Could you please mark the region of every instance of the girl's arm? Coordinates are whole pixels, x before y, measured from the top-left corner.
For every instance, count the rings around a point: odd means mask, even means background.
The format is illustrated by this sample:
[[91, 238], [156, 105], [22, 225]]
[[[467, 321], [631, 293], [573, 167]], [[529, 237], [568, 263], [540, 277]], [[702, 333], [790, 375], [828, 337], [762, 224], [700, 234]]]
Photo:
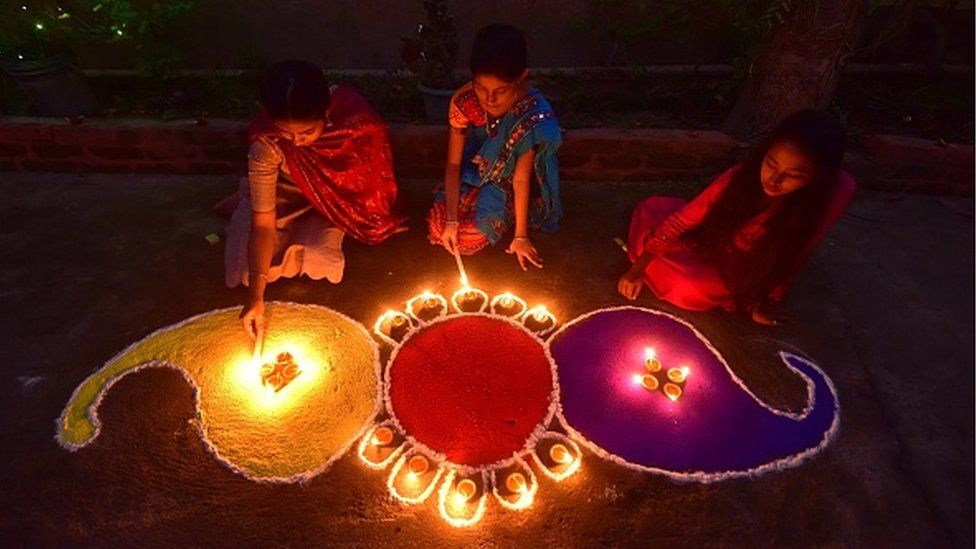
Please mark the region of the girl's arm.
[[645, 254], [648, 250], [653, 254], [657, 255], [665, 251], [678, 240], [686, 231], [699, 225], [728, 185], [738, 166], [734, 166], [719, 176], [697, 196], [662, 222], [654, 232], [649, 234], [645, 243]]
[[445, 190], [445, 203], [447, 224], [441, 238], [441, 242], [448, 251], [454, 253], [457, 244], [458, 210], [460, 183], [460, 176], [462, 155], [466, 139], [466, 129], [451, 126], [449, 135], [447, 157], [444, 174]]
[[251, 145], [249, 150], [248, 171], [248, 184], [251, 197], [252, 213], [248, 247], [248, 298], [240, 316], [245, 329], [252, 338], [263, 332], [264, 318], [264, 293], [273, 253], [276, 228], [276, 186], [282, 159], [277, 148], [273, 144], [259, 140]]
[[738, 166], [734, 166], [719, 176], [703, 191], [696, 197], [661, 223], [656, 230], [646, 235], [642, 252], [636, 259], [631, 268], [622, 275], [618, 282], [618, 292], [628, 299], [633, 300], [638, 297], [643, 287], [643, 274], [654, 257], [662, 254], [681, 237], [684, 232], [698, 225], [727, 186]]
[[527, 270], [526, 261], [537, 267], [542, 268], [542, 259], [528, 237], [528, 215], [531, 179], [534, 173], [534, 150], [530, 149], [518, 159], [513, 176], [513, 205], [515, 221], [515, 231], [513, 240], [506, 252], [515, 254], [522, 269]]

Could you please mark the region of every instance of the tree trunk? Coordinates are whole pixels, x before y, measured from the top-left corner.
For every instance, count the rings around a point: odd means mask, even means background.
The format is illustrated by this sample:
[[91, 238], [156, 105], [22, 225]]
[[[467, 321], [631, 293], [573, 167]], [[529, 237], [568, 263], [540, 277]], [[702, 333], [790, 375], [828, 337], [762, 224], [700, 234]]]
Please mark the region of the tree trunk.
[[759, 52], [746, 77], [743, 88], [733, 109], [723, 124], [722, 130], [737, 138], [750, 140], [765, 132], [789, 114], [804, 108], [827, 108], [835, 90], [843, 69], [854, 49], [867, 8], [867, 0], [801, 0], [794, 3], [785, 21], [775, 28], [766, 42], [759, 47]]

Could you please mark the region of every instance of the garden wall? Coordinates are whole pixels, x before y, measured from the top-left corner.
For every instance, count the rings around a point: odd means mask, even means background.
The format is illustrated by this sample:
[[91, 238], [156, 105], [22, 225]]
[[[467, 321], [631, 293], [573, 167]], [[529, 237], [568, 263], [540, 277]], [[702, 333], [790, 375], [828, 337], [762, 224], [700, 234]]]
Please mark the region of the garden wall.
[[[284, 58], [306, 58], [333, 69], [393, 69], [401, 66], [398, 53], [402, 37], [416, 33], [417, 24], [427, 20], [420, 0], [197, 0], [197, 5], [180, 24], [177, 42], [186, 55], [187, 68], [248, 68]], [[658, 20], [666, 7], [686, 0], [655, 0], [642, 11], [638, 2], [597, 0], [452, 0], [448, 3], [460, 40], [459, 66], [466, 66], [468, 53], [476, 30], [492, 22], [513, 23], [525, 31], [532, 67], [572, 67], [611, 64], [633, 65], [727, 63], [741, 50], [741, 34], [730, 21], [717, 20], [711, 13], [691, 13], [688, 18], [693, 37], [676, 21]], [[945, 22], [932, 21], [931, 9], [917, 14], [893, 37], [887, 35], [884, 47], [865, 48], [855, 62], [931, 62], [934, 56], [946, 63], [970, 64], [973, 50], [972, 0], [958, 4], [955, 15]], [[96, 48], [80, 56], [83, 68], [129, 68], [129, 61], [114, 48]], [[875, 45], [879, 33], [892, 33], [885, 25], [887, 0], [867, 20], [862, 42]], [[943, 36], [937, 36], [939, 25], [947, 25]], [[721, 4], [715, 1], [700, 3], [713, 8]]]
[[[92, 121], [77, 125], [47, 119], [15, 118], [0, 122], [0, 171], [37, 171], [109, 173], [154, 172], [188, 174], [243, 174], [247, 143], [245, 122], [214, 120], [200, 126], [185, 121], [164, 123], [145, 120]], [[567, 130], [559, 154], [562, 178], [572, 180], [625, 181], [695, 178], [712, 175], [728, 166], [739, 151], [734, 140], [720, 132], [695, 130], [586, 128]], [[874, 135], [866, 137], [860, 150], [850, 153], [847, 164], [865, 187], [902, 191], [972, 193], [974, 181], [974, 149], [972, 145], [948, 144], [900, 136]], [[411, 178], [439, 178], [443, 173], [447, 134], [441, 126], [391, 125], [391, 139], [397, 176]]]

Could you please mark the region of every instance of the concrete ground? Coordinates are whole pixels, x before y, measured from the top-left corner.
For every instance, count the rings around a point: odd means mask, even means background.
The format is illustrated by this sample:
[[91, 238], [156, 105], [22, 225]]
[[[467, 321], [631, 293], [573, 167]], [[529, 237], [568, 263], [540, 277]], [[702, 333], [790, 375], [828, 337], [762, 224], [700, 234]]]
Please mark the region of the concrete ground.
[[[799, 408], [805, 387], [771, 359], [773, 350], [794, 345], [816, 360], [833, 377], [841, 397], [842, 431], [826, 451], [798, 469], [708, 485], [676, 484], [660, 476], [631, 472], [586, 453], [582, 473], [559, 485], [543, 479], [535, 507], [524, 513], [492, 508], [478, 527], [460, 531], [446, 526], [431, 504], [403, 508], [387, 496], [384, 474], [368, 470], [351, 454], [305, 485], [270, 486], [253, 483], [223, 467], [208, 454], [188, 420], [193, 416], [190, 386], [173, 370], [150, 370], [127, 377], [109, 393], [99, 412], [106, 428], [92, 445], [72, 454], [54, 443], [55, 420], [76, 385], [117, 351], [155, 329], [207, 310], [241, 303], [243, 292], [222, 286], [222, 245], [208, 245], [203, 236], [225, 225], [208, 207], [236, 185], [228, 177], [96, 176], [7, 173], [0, 180], [0, 378], [7, 389], [0, 403], [0, 534], [6, 545], [128, 545], [589, 546], [973, 546], [974, 244], [971, 200], [862, 194], [816, 252], [788, 298], [796, 323], [782, 328], [761, 328], [729, 314], [680, 313], [704, 331], [758, 395], [778, 406]], [[650, 193], [692, 194], [697, 184], [565, 183], [566, 218], [562, 232], [537, 237], [546, 269], [524, 273], [498, 248], [466, 261], [472, 279], [489, 291], [512, 289], [548, 305], [564, 320], [599, 307], [623, 303], [614, 286], [627, 261], [611, 240], [625, 232], [630, 207]], [[408, 182], [405, 189], [413, 216], [410, 232], [374, 249], [348, 242], [346, 280], [339, 286], [302, 280], [271, 285], [267, 298], [326, 304], [369, 325], [379, 313], [425, 287], [453, 290], [456, 276], [451, 256], [426, 244], [422, 221], [431, 182]], [[672, 311], [645, 292], [638, 303]]]

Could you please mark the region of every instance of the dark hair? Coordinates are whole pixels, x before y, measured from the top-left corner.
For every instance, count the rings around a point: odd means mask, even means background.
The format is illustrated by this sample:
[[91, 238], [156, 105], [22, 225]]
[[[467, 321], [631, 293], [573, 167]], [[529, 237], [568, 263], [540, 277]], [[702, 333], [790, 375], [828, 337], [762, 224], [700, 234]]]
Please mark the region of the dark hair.
[[510, 25], [496, 23], [485, 27], [479, 30], [475, 38], [470, 57], [470, 68], [472, 75], [485, 74], [494, 76], [508, 82], [514, 82], [523, 74], [527, 67], [527, 49], [524, 37], [521, 31]]
[[[806, 244], [812, 236], [838, 183], [840, 167], [845, 147], [845, 132], [838, 120], [828, 113], [817, 110], [802, 110], [787, 117], [751, 152], [700, 224], [687, 232], [681, 237], [718, 267], [739, 308], [748, 309], [765, 299], [776, 286], [792, 276]], [[785, 142], [795, 146], [808, 156], [813, 165], [813, 178], [807, 185], [783, 197], [765, 225], [766, 231], [746, 257], [730, 261], [727, 254], [739, 229], [768, 205], [761, 181], [761, 167], [767, 152], [776, 144]]]
[[268, 115], [274, 120], [309, 121], [319, 119], [323, 116], [330, 98], [329, 86], [320, 68], [313, 63], [296, 60], [285, 60], [274, 64], [265, 73], [261, 88], [261, 102]]

